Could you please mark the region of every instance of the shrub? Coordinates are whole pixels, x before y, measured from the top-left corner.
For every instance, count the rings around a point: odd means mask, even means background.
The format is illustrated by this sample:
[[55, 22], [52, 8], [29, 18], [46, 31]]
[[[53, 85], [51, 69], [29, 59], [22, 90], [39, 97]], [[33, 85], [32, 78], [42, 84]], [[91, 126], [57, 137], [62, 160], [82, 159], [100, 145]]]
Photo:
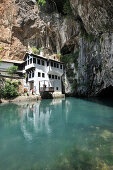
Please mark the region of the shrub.
[[37, 54], [38, 52], [37, 48], [36, 47], [32, 47], [32, 53]]
[[15, 97], [19, 95], [18, 92], [18, 82], [7, 80], [6, 79], [5, 85], [2, 90], [2, 97], [7, 99]]
[[11, 67], [7, 69], [9, 70], [7, 70], [9, 74], [13, 75], [14, 74], [17, 72], [18, 68], [18, 66], [11, 66]]
[[46, 2], [46, 0], [37, 0], [37, 5], [42, 6], [44, 6]]

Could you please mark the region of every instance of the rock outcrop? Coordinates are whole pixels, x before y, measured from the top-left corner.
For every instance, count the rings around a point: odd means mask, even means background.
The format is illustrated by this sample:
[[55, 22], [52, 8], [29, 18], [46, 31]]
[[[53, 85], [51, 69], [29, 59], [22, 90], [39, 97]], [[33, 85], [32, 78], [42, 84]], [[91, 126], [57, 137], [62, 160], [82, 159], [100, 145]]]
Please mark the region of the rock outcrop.
[[78, 84], [77, 93], [81, 96], [95, 96], [102, 92], [102, 90], [113, 86], [113, 1], [111, 0], [101, 0], [103, 1], [98, 0], [92, 1], [94, 0], [85, 0], [87, 1], [79, 0], [81, 1], [75, 0], [70, 0], [71, 3], [76, 16], [78, 15], [79, 18], [82, 25], [82, 29], [81, 32], [83, 33], [81, 39], [79, 36], [79, 47], [78, 70], [78, 81], [77, 79]]
[[[104, 90], [113, 87], [113, 0], [70, 0], [70, 4], [72, 9], [72, 13], [71, 16], [63, 15], [61, 9], [58, 9], [59, 7], [56, 0], [48, 0], [45, 7], [39, 8], [35, 0], [0, 0], [0, 46], [2, 49], [0, 53], [1, 58], [9, 59], [13, 59], [22, 60], [27, 50], [28, 52], [32, 47], [41, 48], [42, 46], [45, 55], [47, 54], [62, 53], [65, 58], [67, 54], [73, 56], [73, 60], [68, 65], [67, 69], [73, 70], [73, 77], [66, 77], [70, 79], [66, 83], [68, 84], [67, 88], [67, 92], [73, 92], [80, 96], [96, 96]], [[73, 88], [68, 87], [72, 86]]]

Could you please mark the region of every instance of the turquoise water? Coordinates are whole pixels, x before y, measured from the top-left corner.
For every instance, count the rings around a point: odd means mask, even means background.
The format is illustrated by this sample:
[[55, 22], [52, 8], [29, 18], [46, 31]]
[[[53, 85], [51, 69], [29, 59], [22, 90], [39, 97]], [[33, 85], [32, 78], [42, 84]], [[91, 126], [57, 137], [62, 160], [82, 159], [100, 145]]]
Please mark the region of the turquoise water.
[[48, 100], [44, 100], [37, 102], [33, 103], [5, 104], [0, 104], [0, 170], [72, 170], [76, 169], [81, 170], [94, 170], [98, 169], [107, 170], [113, 170], [113, 107], [105, 105], [101, 103], [79, 99], [73, 98], [68, 98], [64, 99]]

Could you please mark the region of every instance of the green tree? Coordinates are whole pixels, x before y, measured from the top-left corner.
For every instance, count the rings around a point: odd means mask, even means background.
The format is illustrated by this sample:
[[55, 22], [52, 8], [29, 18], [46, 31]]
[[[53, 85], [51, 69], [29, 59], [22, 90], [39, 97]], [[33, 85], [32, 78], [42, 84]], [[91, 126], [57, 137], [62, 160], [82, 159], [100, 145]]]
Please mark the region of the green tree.
[[41, 6], [45, 5], [46, 1], [47, 0], [37, 0], [37, 4], [40, 6]]
[[7, 99], [15, 97], [19, 95], [18, 93], [18, 89], [19, 87], [18, 82], [9, 80], [6, 80], [4, 87], [2, 89], [1, 95], [2, 97]]
[[12, 67], [8, 68], [8, 70], [7, 70], [9, 74], [13, 76], [17, 71], [18, 70], [18, 66], [10, 66]]

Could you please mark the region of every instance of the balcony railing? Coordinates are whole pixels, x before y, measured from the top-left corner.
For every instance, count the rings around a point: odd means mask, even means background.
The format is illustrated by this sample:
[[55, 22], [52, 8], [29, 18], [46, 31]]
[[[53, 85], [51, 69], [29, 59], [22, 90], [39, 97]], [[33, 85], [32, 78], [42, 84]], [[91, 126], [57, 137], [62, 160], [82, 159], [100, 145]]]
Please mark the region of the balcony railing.
[[54, 92], [54, 87], [40, 87], [39, 91], [42, 92]]

